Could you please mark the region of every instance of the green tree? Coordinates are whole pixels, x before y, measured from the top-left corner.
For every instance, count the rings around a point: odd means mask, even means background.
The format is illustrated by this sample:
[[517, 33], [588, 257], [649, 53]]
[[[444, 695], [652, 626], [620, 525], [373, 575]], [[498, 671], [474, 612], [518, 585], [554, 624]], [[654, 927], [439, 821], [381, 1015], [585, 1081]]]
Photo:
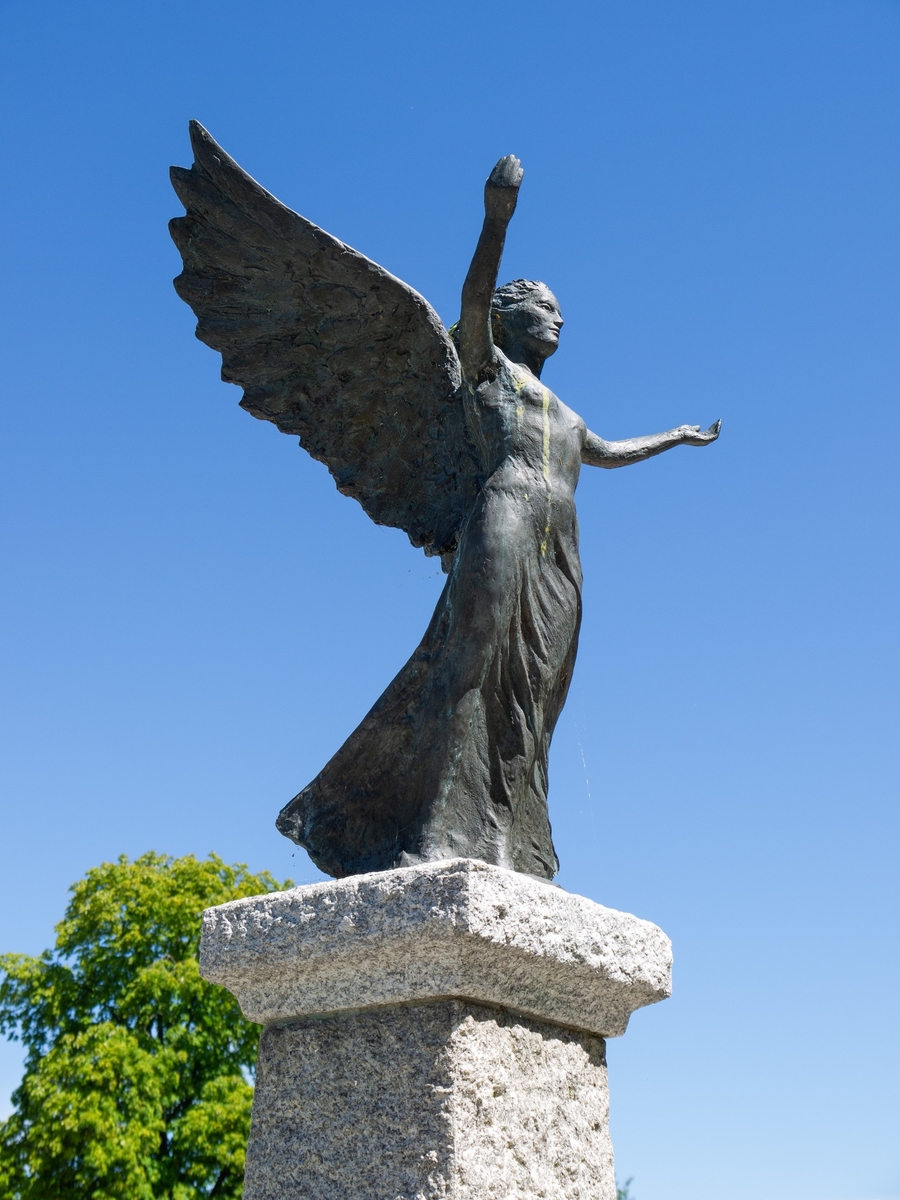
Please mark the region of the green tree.
[[199, 1196], [240, 1198], [259, 1029], [244, 1020], [230, 993], [199, 978], [198, 957], [201, 911], [210, 905], [283, 887], [267, 873], [252, 875], [243, 865], [229, 866], [217, 857], [175, 859], [150, 853], [131, 862], [125, 857], [94, 869], [71, 888], [72, 898], [57, 932], [56, 947], [37, 958], [9, 954], [0, 957], [0, 1030], [27, 1048], [23, 1081], [13, 1096], [14, 1112], [0, 1127], [0, 1195], [5, 1200], [191, 1200]]

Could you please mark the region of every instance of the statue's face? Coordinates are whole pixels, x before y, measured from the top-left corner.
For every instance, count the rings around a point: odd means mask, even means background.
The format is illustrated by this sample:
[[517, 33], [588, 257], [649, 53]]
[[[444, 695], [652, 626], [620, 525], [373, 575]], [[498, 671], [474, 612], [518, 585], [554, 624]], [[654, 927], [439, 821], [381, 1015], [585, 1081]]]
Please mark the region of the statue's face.
[[563, 321], [556, 298], [547, 287], [529, 293], [528, 298], [501, 313], [501, 321], [504, 332], [511, 342], [523, 344], [544, 358], [554, 353], [558, 346]]

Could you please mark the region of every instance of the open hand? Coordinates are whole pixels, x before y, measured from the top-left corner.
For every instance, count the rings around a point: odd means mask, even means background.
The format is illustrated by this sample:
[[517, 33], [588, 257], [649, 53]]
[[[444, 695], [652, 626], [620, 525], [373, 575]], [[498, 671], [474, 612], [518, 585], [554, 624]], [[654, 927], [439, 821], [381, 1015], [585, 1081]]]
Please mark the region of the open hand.
[[681, 444], [696, 446], [704, 446], [713, 442], [718, 438], [721, 427], [721, 420], [717, 420], [706, 431], [701, 431], [700, 426], [682, 425], [677, 431], [681, 436]]
[[485, 208], [487, 216], [508, 221], [515, 210], [518, 192], [524, 173], [519, 159], [512, 155], [508, 155], [496, 163], [485, 185]]

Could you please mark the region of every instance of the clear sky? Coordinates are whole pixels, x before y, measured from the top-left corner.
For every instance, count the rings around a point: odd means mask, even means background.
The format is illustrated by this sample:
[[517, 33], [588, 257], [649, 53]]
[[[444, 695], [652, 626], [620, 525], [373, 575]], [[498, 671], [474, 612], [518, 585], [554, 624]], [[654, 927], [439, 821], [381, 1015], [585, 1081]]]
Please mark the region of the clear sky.
[[[898, 885], [898, 400], [900, 385], [900, 5], [886, 0], [524, 0], [246, 1], [3, 0], [0, 10], [3, 285], [2, 460], [0, 949], [37, 952], [50, 943], [73, 879], [120, 852], [216, 853], [308, 883], [319, 874], [272, 826], [277, 809], [320, 769], [417, 644], [443, 579], [400, 532], [377, 528], [291, 440], [243, 413], [169, 282], [180, 266], [165, 223], [179, 211], [166, 168], [191, 162], [186, 121], [195, 116], [270, 191], [418, 288], [450, 324], [481, 219], [481, 183], [500, 154], [517, 153], [527, 170], [501, 276], [544, 278], [559, 296], [567, 326], [544, 380], [601, 435], [614, 438], [724, 418], [721, 441], [617, 472], [585, 471], [578, 494], [586, 585], [581, 655], [551, 757], [551, 812], [564, 887], [658, 922], [675, 942], [675, 996], [638, 1014], [609, 1052], [617, 1168], [640, 1200], [878, 1200], [900, 1197], [900, 965]], [[5, 1102], [18, 1077], [18, 1049], [2, 1047], [0, 1089]]]

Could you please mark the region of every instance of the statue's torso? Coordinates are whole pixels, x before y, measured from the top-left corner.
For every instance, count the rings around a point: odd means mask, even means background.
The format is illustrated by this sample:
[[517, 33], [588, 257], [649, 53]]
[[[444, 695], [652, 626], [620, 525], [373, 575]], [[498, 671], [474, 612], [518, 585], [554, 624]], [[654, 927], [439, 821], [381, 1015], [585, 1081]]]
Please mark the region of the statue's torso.
[[479, 385], [469, 395], [469, 421], [481, 455], [485, 478], [485, 494], [505, 497], [508, 503], [527, 507], [534, 515], [535, 527], [544, 538], [549, 534], [577, 540], [574, 495], [579, 476], [585, 431], [583, 420], [563, 403], [528, 370], [498, 354], [499, 370], [495, 378]]

